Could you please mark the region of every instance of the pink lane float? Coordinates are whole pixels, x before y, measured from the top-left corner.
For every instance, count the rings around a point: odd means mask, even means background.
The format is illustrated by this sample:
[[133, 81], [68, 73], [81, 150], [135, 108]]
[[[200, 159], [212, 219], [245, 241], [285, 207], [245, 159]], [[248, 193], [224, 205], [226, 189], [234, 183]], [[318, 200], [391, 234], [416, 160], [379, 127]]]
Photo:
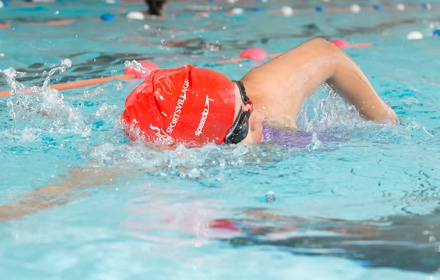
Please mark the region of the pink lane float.
[[346, 40], [337, 38], [337, 39], [330, 40], [332, 41], [330, 42], [342, 49], [349, 48], [362, 48], [371, 46], [371, 43], [368, 42], [364, 43], [351, 44]]
[[226, 59], [217, 61], [217, 62], [221, 64], [228, 63], [235, 63], [240, 62], [245, 60], [260, 61], [260, 62], [265, 60], [268, 58], [273, 58], [278, 56], [282, 53], [268, 54], [267, 54], [265, 50], [261, 48], [256, 47], [254, 48], [250, 48], [243, 50], [240, 54], [239, 58]]

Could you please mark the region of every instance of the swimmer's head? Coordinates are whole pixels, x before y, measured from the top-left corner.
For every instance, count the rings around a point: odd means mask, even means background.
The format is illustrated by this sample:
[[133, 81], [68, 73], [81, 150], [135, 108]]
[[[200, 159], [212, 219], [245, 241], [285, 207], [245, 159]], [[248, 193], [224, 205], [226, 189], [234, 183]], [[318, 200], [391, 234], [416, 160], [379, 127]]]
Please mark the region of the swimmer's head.
[[225, 141], [225, 137], [234, 122], [235, 108], [235, 84], [225, 76], [212, 70], [186, 65], [179, 68], [153, 70], [146, 80], [133, 90], [127, 98], [125, 104], [126, 108], [121, 118], [126, 124], [127, 135], [133, 140], [144, 137], [146, 141], [163, 145], [174, 146], [178, 144], [182, 144], [188, 147], [198, 147], [208, 143], [220, 144]]
[[160, 16], [162, 13], [162, 11], [167, 1], [165, 0], [146, 0], [146, 2], [149, 7], [148, 13], [151, 15], [155, 15]]

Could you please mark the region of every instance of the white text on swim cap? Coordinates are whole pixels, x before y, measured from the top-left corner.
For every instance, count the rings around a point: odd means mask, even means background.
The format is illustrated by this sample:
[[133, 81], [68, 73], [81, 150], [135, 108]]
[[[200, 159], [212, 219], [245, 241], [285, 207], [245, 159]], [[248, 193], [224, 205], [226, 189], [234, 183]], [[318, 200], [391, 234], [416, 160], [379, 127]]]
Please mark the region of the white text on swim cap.
[[166, 133], [162, 130], [157, 127], [150, 124], [150, 129], [155, 132], [155, 136], [157, 137], [156, 141], [158, 141], [158, 143], [165, 145], [171, 145], [172, 143], [172, 138]]
[[189, 83], [188, 79], [185, 79], [183, 84], [182, 91], [181, 95], [180, 95], [176, 106], [173, 115], [171, 122], [166, 130], [167, 133], [172, 134], [174, 129], [176, 126], [179, 120], [182, 110], [181, 110], [186, 99], [186, 95], [189, 87]]
[[196, 137], [197, 136], [200, 136], [204, 127], [206, 120], [209, 114], [209, 102], [214, 100], [210, 99], [209, 98], [208, 94], [206, 97], [205, 106], [204, 110], [203, 110], [201, 119], [197, 129], [195, 132]]

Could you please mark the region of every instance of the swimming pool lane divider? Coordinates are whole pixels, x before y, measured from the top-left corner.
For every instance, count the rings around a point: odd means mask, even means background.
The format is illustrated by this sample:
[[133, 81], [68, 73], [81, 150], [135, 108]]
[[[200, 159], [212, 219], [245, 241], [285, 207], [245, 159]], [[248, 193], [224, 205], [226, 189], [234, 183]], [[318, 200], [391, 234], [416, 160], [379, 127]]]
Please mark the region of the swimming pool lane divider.
[[[439, 7], [430, 3], [408, 3], [386, 4], [386, 3], [382, 5], [376, 4], [369, 6], [362, 6], [357, 4], [353, 4], [348, 7], [337, 7], [339, 8], [321, 6], [319, 5], [314, 7], [295, 9], [290, 6], [284, 6], [280, 9], [276, 10], [266, 10], [260, 7], [247, 8], [237, 7], [233, 7], [228, 11], [222, 13], [228, 16], [237, 16], [245, 14], [248, 11], [252, 13], [262, 12], [266, 12], [270, 14], [276, 15], [291, 16], [295, 14], [302, 14], [319, 13], [326, 14], [349, 13], [398, 11], [403, 12], [407, 10], [413, 10], [417, 9], [428, 10], [432, 10]], [[205, 8], [201, 9], [186, 9], [185, 12], [195, 13], [202, 17], [209, 17], [209, 12], [222, 11], [222, 8], [208, 10]], [[126, 14], [126, 18], [136, 20], [144, 20], [146, 16], [144, 13], [137, 11], [131, 11]], [[110, 13], [105, 13], [100, 17], [104, 21], [111, 21], [116, 20], [116, 17]], [[235, 0], [228, 0], [226, 1], [217, 1], [219, 2], [227, 2], [231, 4], [239, 4], [242, 2], [269, 2], [267, 1], [260, 1], [250, 0], [246, 1], [242, 0], [241, 1]], [[207, 1], [211, 4], [215, 4], [216, 1]], [[187, 4], [192, 4], [190, 0]]]
[[[137, 62], [142, 66], [142, 69], [136, 68], [130, 65], [125, 68], [123, 75], [112, 76], [90, 79], [85, 80], [66, 83], [58, 84], [53, 84], [49, 86], [50, 89], [63, 90], [71, 89], [90, 86], [105, 83], [109, 81], [116, 80], [142, 79], [144, 79], [148, 76], [150, 72], [156, 68], [158, 68], [154, 62], [147, 60]], [[0, 92], [0, 97], [8, 96], [11, 95], [11, 91]], [[32, 88], [25, 88], [23, 92], [32, 92]], [[40, 91], [43, 87], [39, 87]]]
[[[158, 67], [153, 61], [147, 60], [143, 60], [135, 63], [127, 63], [123, 75], [104, 77], [91, 79], [59, 84], [54, 84], [49, 86], [51, 89], [64, 90], [89, 86], [105, 83], [112, 80], [146, 79], [150, 72]], [[217, 63], [221, 64], [236, 63], [247, 60], [258, 61], [263, 61], [269, 58], [274, 58], [282, 54], [282, 53], [267, 54], [265, 50], [261, 48], [249, 48], [244, 50], [243, 50], [238, 58], [218, 60]], [[351, 44], [343, 39], [333, 39], [331, 42], [341, 48], [357, 48], [370, 46], [370, 43]], [[9, 96], [12, 91], [0, 92], [0, 96]], [[30, 92], [33, 90], [27, 87], [24, 92]]]
[[[111, 76], [91, 79], [59, 84], [54, 84], [49, 86], [51, 89], [64, 90], [89, 86], [105, 83], [109, 81], [116, 80], [144, 79], [148, 76], [150, 72], [158, 67], [153, 61], [147, 60], [143, 60], [138, 62], [133, 63], [127, 62], [123, 75]], [[250, 48], [243, 50], [238, 58], [218, 60], [217, 63], [221, 64], [236, 63], [247, 60], [258, 61], [263, 61], [269, 58], [275, 58], [283, 53], [279, 53], [267, 54], [264, 49], [256, 47], [257, 48]], [[367, 47], [371, 45], [370, 43], [351, 44], [347, 41], [343, 39], [335, 39], [330, 42], [341, 48], [358, 48]], [[12, 91], [0, 92], [0, 96], [9, 96]], [[24, 92], [30, 92], [33, 90], [27, 87]]]
[[[124, 70], [124, 74], [122, 75], [104, 77], [85, 80], [66, 83], [49, 85], [49, 88], [59, 90], [64, 90], [83, 87], [95, 85], [104, 83], [113, 80], [145, 79], [149, 75], [152, 70], [158, 68], [154, 62], [147, 60], [143, 60], [138, 62], [127, 62]], [[11, 91], [3, 91], [5, 92], [0, 92], [0, 96], [9, 96], [11, 93]], [[28, 92], [32, 92], [32, 89], [27, 88], [23, 91]], [[40, 91], [43, 87], [39, 87]]]
[[[93, 85], [100, 84], [113, 80], [117, 80], [117, 79], [121, 80], [126, 79], [132, 79], [137, 78], [135, 74], [126, 75], [124, 74], [125, 75], [111, 76], [85, 80], [66, 83], [60, 84], [54, 84], [49, 86], [50, 89], [63, 90], [89, 86]], [[11, 93], [11, 91], [3, 91], [5, 92], [0, 92], [0, 96], [9, 96]], [[32, 90], [33, 89], [27, 88], [23, 91], [26, 92], [32, 92]], [[39, 87], [40, 90], [43, 87]]]
[[[268, 10], [269, 13], [274, 14], [278, 14], [286, 16], [291, 16], [294, 14], [309, 13], [312, 11], [319, 13], [358, 13], [362, 11], [386, 11], [393, 10], [402, 11], [417, 7], [426, 10], [433, 10], [435, 6], [430, 3], [415, 4], [409, 3], [405, 5], [401, 3], [395, 4], [384, 4], [383, 6], [376, 4], [369, 6], [361, 6], [357, 4], [353, 4], [347, 8], [336, 8], [317, 6], [313, 9], [294, 9], [289, 6], [284, 6], [278, 10]], [[75, 23], [77, 19], [57, 19], [55, 20], [31, 22], [26, 22], [23, 24], [36, 25], [49, 25], [53, 26], [60, 25], [67, 25]], [[137, 11], [133, 11], [126, 14], [126, 18], [132, 20], [144, 20], [145, 16], [144, 13]], [[94, 20], [106, 22], [117, 20], [117, 16], [112, 13], [105, 13]], [[419, 40], [425, 38], [422, 32], [416, 30], [408, 33], [406, 37], [409, 40]], [[368, 46], [368, 43], [354, 44], [348, 45], [344, 42], [334, 43], [342, 48], [359, 48]], [[236, 7], [225, 13], [228, 16], [238, 16], [244, 13], [244, 9], [240, 7]], [[0, 29], [4, 29], [12, 27], [12, 23], [0, 23]], [[241, 60], [239, 59], [220, 60], [219, 63], [227, 63], [238, 62]], [[435, 29], [432, 33], [432, 37], [440, 37], [440, 29]], [[248, 0], [247, 1], [241, 0], [226, 0], [231, 4], [235, 4], [239, 2], [251, 2]], [[209, 17], [209, 13], [205, 11], [197, 13], [202, 17]], [[265, 10], [257, 7], [257, 8], [249, 9], [254, 12], [264, 12]], [[107, 3], [117, 4], [119, 1], [111, 1]], [[217, 1], [207, 1], [212, 4]], [[264, 0], [258, 0], [261, 2], [268, 2]]]
[[[150, 72], [159, 67], [153, 62], [148, 60], [145, 60], [137, 62], [141, 67], [135, 67], [131, 65], [126, 66], [125, 70], [123, 75], [111, 76], [91, 79], [59, 84], [53, 84], [49, 86], [50, 89], [63, 90], [71, 89], [90, 86], [105, 83], [109, 81], [116, 80], [144, 79], [148, 76]], [[260, 61], [265, 59], [268, 57], [274, 57], [280, 54], [276, 54], [266, 55], [264, 50], [256, 48], [250, 51], [243, 51], [244, 55], [240, 58], [236, 59], [231, 59], [228, 61], [220, 61], [217, 63], [224, 63], [235, 62], [252, 59]], [[8, 96], [11, 95], [11, 91], [0, 92], [0, 97]], [[32, 88], [25, 88], [24, 92], [32, 92]], [[43, 87], [39, 87], [40, 91]]]
[[[241, 52], [239, 57], [237, 58], [219, 60], [216, 62], [220, 64], [233, 63], [237, 63], [246, 60], [263, 61], [269, 58], [274, 58], [282, 54], [282, 53], [267, 54], [264, 49], [260, 48], [248, 48]], [[363, 43], [351, 44], [346, 40], [337, 38], [332, 40], [330, 42], [342, 49], [351, 48], [363, 48], [371, 46], [371, 43], [367, 42]]]
[[[361, 11], [381, 11], [382, 7], [377, 5], [373, 7], [361, 7], [357, 4], [353, 4], [348, 8], [326, 8], [318, 7], [314, 10], [319, 13], [343, 13], [348, 12], [357, 13]], [[24, 24], [35, 25], [46, 25], [53, 26], [70, 25], [78, 21], [75, 19], [58, 19], [54, 20], [29, 22], [24, 22]], [[300, 10], [293, 9], [289, 6], [285, 6], [279, 10], [270, 10], [269, 13], [276, 14], [281, 14], [285, 16], [289, 16], [301, 13]], [[144, 20], [145, 16], [143, 13], [134, 11], [135, 12], [127, 12], [126, 18], [132, 20]], [[424, 35], [419, 31], [415, 30], [408, 33], [406, 37], [409, 40], [416, 40], [423, 39]], [[101, 17], [94, 19], [97, 21], [117, 21], [117, 16], [110, 13], [104, 13]], [[224, 14], [231, 16], [240, 15], [245, 12], [242, 8], [237, 7]], [[0, 23], [0, 29], [10, 28], [14, 25], [10, 23]], [[407, 8], [402, 4], [396, 4], [395, 9], [401, 11], [405, 10]], [[435, 29], [432, 33], [432, 37], [440, 37], [440, 29]], [[430, 4], [423, 4], [421, 6], [426, 10], [430, 10], [434, 7]], [[353, 44], [344, 48], [366, 47], [362, 44], [358, 45]], [[208, 12], [200, 12], [198, 16], [205, 17], [209, 17]], [[223, 63], [236, 62], [234, 60], [218, 62]]]
[[[350, 13], [390, 11], [402, 11], [415, 9], [432, 10], [439, 7], [428, 2], [423, 3], [404, 3], [390, 4], [384, 3], [383, 5], [375, 4], [368, 6], [362, 6], [357, 4], [353, 4], [348, 7], [337, 7], [339, 8], [321, 6], [319, 5], [314, 7], [295, 9], [287, 5], [278, 10], [266, 10], [260, 7], [246, 8], [252, 12], [267, 12], [271, 14], [278, 15], [291, 16], [295, 14], [311, 13], [326, 13], [330, 14], [339, 13]], [[68, 19], [63, 20], [54, 20], [38, 22], [26, 22], [25, 24], [67, 25], [76, 22], [76, 20]], [[126, 14], [126, 19], [139, 20], [145, 20], [145, 14], [139, 11], [131, 11]], [[106, 22], [117, 20], [117, 14], [110, 12], [105, 12], [96, 19]], [[245, 11], [245, 9], [241, 7], [234, 7], [228, 11], [230, 12], [224, 12], [225, 15], [230, 16], [242, 15]], [[242, 2], [252, 2], [250, 1], [238, 0], [212, 1], [208, 0], [207, 3], [212, 5], [218, 2], [227, 2], [231, 4], [239, 4]], [[209, 12], [188, 9], [187, 12], [198, 13], [200, 16], [205, 17], [209, 16]], [[8, 2], [4, 0], [0, 0], [0, 8], [7, 7], [9, 6]], [[12, 25], [6, 23], [2, 24], [0, 22], [0, 28], [7, 28]], [[119, 1], [113, 0], [107, 4], [119, 4]], [[254, 1], [256, 2], [267, 3], [267, 0]], [[132, 3], [124, 3], [125, 7], [126, 6]], [[220, 11], [223, 9], [218, 9], [216, 10]]]
[[[104, 83], [113, 80], [145, 79], [148, 76], [150, 72], [158, 67], [154, 62], [147, 60], [143, 60], [138, 62], [128, 62], [125, 67], [123, 75], [112, 76], [90, 79], [85, 80], [66, 83], [49, 85], [49, 88], [59, 90], [64, 90], [83, 87], [95, 85]], [[9, 96], [11, 93], [11, 91], [3, 91], [5, 92], [0, 92], [0, 96]], [[25, 92], [32, 92], [32, 89], [26, 87]], [[39, 87], [40, 91], [43, 87]]]

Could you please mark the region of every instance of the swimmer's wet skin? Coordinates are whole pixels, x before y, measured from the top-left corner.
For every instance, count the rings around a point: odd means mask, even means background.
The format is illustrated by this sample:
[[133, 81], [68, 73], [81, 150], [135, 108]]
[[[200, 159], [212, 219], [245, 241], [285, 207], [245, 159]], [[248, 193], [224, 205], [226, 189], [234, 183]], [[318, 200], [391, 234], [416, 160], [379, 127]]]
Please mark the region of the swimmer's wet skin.
[[199, 147], [209, 143], [219, 144], [256, 143], [263, 140], [263, 121], [278, 128], [296, 129], [296, 117], [306, 99], [310, 97], [323, 83], [327, 83], [349, 102], [355, 106], [364, 118], [378, 122], [393, 124], [397, 123], [397, 117], [394, 111], [382, 101], [358, 66], [342, 51], [333, 44], [318, 38], [307, 42], [252, 70], [239, 82], [235, 83], [225, 76], [212, 70], [186, 65], [179, 68], [165, 69], [155, 69], [138, 87], [133, 90], [127, 98], [122, 119], [126, 124], [127, 135], [133, 140], [143, 139], [151, 143], [169, 146], [184, 145], [188, 147]]

